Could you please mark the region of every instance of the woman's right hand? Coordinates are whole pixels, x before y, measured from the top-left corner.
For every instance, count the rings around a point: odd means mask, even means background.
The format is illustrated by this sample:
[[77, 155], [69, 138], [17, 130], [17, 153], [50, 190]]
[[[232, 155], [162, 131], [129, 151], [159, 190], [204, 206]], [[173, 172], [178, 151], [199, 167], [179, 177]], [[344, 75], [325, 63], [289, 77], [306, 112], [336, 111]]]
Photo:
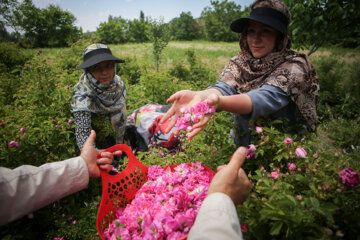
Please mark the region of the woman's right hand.
[[[181, 114], [180, 109], [184, 107], [189, 108], [204, 100], [202, 95], [201, 92], [197, 92], [188, 90], [181, 90], [172, 95], [167, 99], [167, 103], [174, 103], [171, 107], [160, 121], [160, 124], [164, 123], [166, 120], [170, 119], [170, 124], [169, 122], [167, 129], [166, 127], [165, 133], [167, 133], [175, 126], [177, 118], [181, 116]], [[179, 131], [177, 130], [176, 134]]]
[[[160, 124], [171, 118], [171, 120], [168, 126], [165, 131], [167, 133], [173, 128], [176, 123], [177, 118], [181, 116], [180, 109], [184, 107], [189, 108], [193, 107], [198, 103], [205, 100], [216, 109], [219, 103], [219, 96], [221, 96], [220, 92], [214, 89], [209, 89], [202, 91], [198, 91], [182, 90], [177, 92], [168, 98], [167, 103], [175, 102], [172, 106], [164, 116], [160, 122]], [[204, 116], [201, 121], [193, 125], [191, 131], [187, 135], [188, 139], [192, 139], [196, 135], [204, 128], [211, 118], [211, 114]], [[176, 130], [175, 134], [178, 134], [179, 130]]]

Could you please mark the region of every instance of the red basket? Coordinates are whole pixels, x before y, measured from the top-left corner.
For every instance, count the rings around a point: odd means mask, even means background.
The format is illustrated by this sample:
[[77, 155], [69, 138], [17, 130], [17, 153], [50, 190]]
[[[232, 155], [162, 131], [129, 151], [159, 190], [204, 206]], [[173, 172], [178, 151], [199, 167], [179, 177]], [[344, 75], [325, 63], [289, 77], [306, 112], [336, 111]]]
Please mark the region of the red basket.
[[[113, 152], [120, 150], [128, 155], [128, 165], [123, 171], [118, 173], [115, 175], [111, 175], [104, 171], [101, 171], [102, 187], [102, 196], [96, 223], [98, 235], [103, 239], [103, 234], [105, 229], [115, 218], [116, 211], [119, 207], [123, 208], [134, 199], [136, 193], [148, 179], [147, 172], [148, 174], [148, 167], [144, 165], [137, 159], [128, 145], [123, 144], [119, 144], [104, 150], [107, 152]], [[208, 167], [204, 166], [205, 169], [215, 174], [215, 172]], [[169, 167], [173, 170], [177, 165], [173, 165]], [[186, 235], [185, 237], [181, 239], [186, 239]], [[100, 157], [100, 153], [98, 157]]]

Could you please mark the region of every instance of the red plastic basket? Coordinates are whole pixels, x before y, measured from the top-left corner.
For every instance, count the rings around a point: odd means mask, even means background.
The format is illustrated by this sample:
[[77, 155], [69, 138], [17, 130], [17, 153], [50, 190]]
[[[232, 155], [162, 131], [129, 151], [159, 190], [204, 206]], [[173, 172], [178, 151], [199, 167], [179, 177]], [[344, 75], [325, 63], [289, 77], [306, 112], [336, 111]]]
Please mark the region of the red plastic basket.
[[[102, 240], [104, 231], [107, 227], [115, 218], [116, 211], [119, 207], [123, 208], [134, 199], [136, 193], [148, 179], [147, 172], [148, 174], [148, 167], [144, 165], [137, 159], [128, 145], [123, 144], [118, 144], [103, 151], [114, 152], [120, 150], [128, 155], [128, 165], [123, 171], [118, 173], [115, 175], [111, 175], [104, 171], [101, 171], [102, 187], [102, 196], [96, 223], [98, 234]], [[204, 166], [206, 170], [215, 174], [215, 172], [208, 167]], [[179, 164], [170, 166], [172, 171]], [[186, 235], [185, 237], [181, 239], [186, 239]], [[100, 157], [99, 153], [98, 159]]]

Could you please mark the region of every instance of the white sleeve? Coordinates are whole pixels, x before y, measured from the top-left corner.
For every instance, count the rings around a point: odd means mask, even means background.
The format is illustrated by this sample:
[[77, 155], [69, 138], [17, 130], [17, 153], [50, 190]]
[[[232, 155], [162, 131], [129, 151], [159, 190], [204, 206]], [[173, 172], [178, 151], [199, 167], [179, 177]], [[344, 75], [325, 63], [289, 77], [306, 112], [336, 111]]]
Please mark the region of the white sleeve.
[[86, 187], [89, 181], [89, 175], [86, 163], [81, 157], [77, 157], [71, 159], [47, 164], [37, 167], [27, 165], [21, 166], [13, 170], [0, 167], [0, 226], [17, 219], [66, 196], [78, 191]]
[[237, 213], [236, 208], [233, 202], [230, 197], [225, 194], [221, 193], [214, 193], [207, 196], [204, 200], [197, 216], [194, 224], [190, 231], [187, 240], [206, 239], [210, 240], [212, 239], [217, 240], [219, 239], [224, 240], [243, 239], [243, 238]]

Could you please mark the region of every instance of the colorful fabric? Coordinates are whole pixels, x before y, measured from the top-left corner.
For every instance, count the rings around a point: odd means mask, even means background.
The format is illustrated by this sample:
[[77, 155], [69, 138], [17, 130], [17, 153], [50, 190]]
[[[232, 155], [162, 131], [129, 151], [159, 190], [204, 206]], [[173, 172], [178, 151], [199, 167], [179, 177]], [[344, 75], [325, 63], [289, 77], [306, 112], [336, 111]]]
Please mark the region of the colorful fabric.
[[125, 134], [126, 108], [126, 91], [125, 84], [119, 76], [114, 74], [113, 81], [108, 85], [103, 85], [93, 77], [91, 73], [86, 70], [81, 76], [78, 83], [74, 86], [73, 97], [71, 104], [73, 113], [83, 111], [105, 115], [109, 115], [116, 138], [116, 143], [122, 143]]
[[176, 147], [179, 142], [174, 133], [176, 129], [175, 127], [168, 133], [164, 135], [164, 131], [168, 125], [170, 121], [168, 120], [161, 125], [159, 123], [162, 118], [169, 109], [171, 107], [167, 105], [162, 105], [155, 103], [150, 103], [133, 111], [127, 118], [127, 128], [135, 127], [138, 135], [141, 138], [139, 142], [143, 142], [137, 145], [143, 145], [143, 148], [147, 146], [151, 143], [156, 143], [163, 147], [170, 149]]

